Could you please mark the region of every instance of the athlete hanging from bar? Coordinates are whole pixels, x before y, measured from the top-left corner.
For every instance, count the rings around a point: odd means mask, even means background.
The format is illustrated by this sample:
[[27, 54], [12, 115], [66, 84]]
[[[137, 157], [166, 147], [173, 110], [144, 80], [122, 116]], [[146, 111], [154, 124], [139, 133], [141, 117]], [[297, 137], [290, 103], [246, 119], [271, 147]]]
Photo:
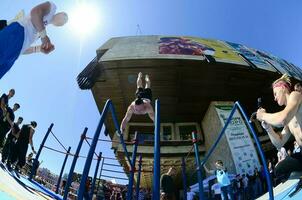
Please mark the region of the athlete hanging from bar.
[[148, 75], [146, 73], [145, 78], [145, 86], [143, 89], [143, 75], [140, 71], [138, 74], [137, 83], [137, 89], [135, 95], [136, 99], [130, 104], [125, 115], [125, 116], [122, 121], [120, 129], [121, 133], [123, 133], [126, 127], [126, 125], [130, 120], [133, 114], [139, 115], [143, 115], [148, 114], [148, 115], [153, 122], [154, 120], [154, 111], [152, 105], [151, 106], [152, 99], [151, 82]]

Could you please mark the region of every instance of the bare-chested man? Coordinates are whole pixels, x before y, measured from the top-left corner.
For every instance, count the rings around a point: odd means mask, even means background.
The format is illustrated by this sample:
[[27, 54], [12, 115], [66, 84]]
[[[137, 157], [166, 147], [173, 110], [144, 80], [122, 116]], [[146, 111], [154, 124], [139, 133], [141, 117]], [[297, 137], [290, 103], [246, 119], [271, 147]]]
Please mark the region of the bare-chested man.
[[[279, 106], [286, 106], [282, 111], [274, 113], [266, 113], [265, 109], [261, 108], [257, 110], [257, 119], [262, 121], [262, 125], [267, 131], [271, 141], [276, 148], [279, 149], [286, 143], [292, 134], [295, 138], [296, 142], [302, 147], [302, 109], [301, 105], [302, 101], [302, 95], [300, 92], [294, 91], [291, 92], [291, 83], [289, 77], [285, 74], [280, 78], [276, 80], [273, 84], [273, 91], [275, 100]], [[302, 157], [301, 153], [291, 157], [289, 156], [280, 162], [276, 168], [276, 173], [277, 177], [289, 175], [292, 171], [302, 171]], [[273, 130], [272, 126], [279, 127], [284, 127], [280, 134]]]
[[137, 80], [137, 89], [135, 94], [136, 98], [129, 106], [125, 115], [125, 116], [122, 121], [120, 129], [121, 133], [123, 133], [125, 129], [127, 124], [131, 118], [132, 114], [141, 115], [143, 115], [148, 114], [150, 118], [154, 121], [154, 112], [153, 108], [151, 104], [152, 98], [151, 83], [148, 75], [145, 75], [145, 88], [143, 88], [143, 73], [139, 72]]

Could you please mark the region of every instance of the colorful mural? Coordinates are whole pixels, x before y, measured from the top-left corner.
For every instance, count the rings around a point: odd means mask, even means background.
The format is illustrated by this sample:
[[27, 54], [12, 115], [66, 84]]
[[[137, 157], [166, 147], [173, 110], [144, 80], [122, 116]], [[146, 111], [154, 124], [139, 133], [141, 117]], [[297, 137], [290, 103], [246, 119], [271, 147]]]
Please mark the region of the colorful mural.
[[199, 43], [191, 39], [183, 37], [161, 37], [159, 43], [159, 54], [169, 54], [190, 55], [200, 56], [205, 55], [214, 55], [215, 53], [215, 49], [201, 43]]

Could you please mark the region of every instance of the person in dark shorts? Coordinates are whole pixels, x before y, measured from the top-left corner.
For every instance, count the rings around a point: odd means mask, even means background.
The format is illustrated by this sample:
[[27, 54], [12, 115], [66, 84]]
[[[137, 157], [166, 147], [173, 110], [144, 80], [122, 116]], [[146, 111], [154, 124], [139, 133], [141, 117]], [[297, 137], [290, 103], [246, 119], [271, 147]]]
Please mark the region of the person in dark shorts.
[[23, 125], [18, 139], [16, 145], [15, 151], [12, 152], [12, 155], [11, 162], [14, 163], [17, 161], [18, 161], [15, 167], [15, 170], [18, 171], [24, 166], [26, 161], [26, 157], [28, 146], [29, 143], [31, 145], [32, 153], [36, 154], [36, 152], [34, 149], [32, 138], [36, 128], [37, 124], [35, 121], [33, 121], [29, 124]]
[[[297, 143], [301, 148], [302, 144], [302, 94], [297, 91], [291, 91], [291, 84], [290, 77], [285, 74], [280, 78], [278, 79], [272, 84], [275, 101], [277, 102], [279, 106], [285, 106], [283, 110], [275, 113], [268, 113], [262, 108], [258, 109], [257, 114], [257, 119], [261, 122], [262, 126], [266, 131], [273, 145], [278, 149], [280, 149], [287, 142], [291, 135], [293, 135]], [[291, 172], [298, 171], [302, 171], [302, 157], [301, 152], [297, 154], [293, 154], [293, 156], [287, 156], [283, 161], [279, 162], [275, 169], [276, 177], [279, 179], [285, 180], [289, 176]], [[272, 127], [283, 127], [282, 131], [278, 134]]]
[[23, 120], [22, 116], [21, 118], [20, 116], [15, 124], [14, 122], [8, 135], [5, 142], [2, 152], [2, 162], [3, 164], [6, 160], [7, 161], [7, 165], [9, 169], [10, 167], [10, 163], [12, 152], [14, 151], [16, 143], [21, 131], [19, 127]]
[[145, 87], [143, 87], [143, 73], [139, 72], [137, 80], [137, 89], [135, 95], [136, 99], [130, 104], [125, 115], [125, 116], [122, 121], [120, 129], [121, 133], [123, 133], [126, 127], [127, 122], [128, 123], [132, 116], [132, 114], [141, 115], [143, 115], [148, 114], [151, 120], [154, 121], [154, 111], [152, 105], [151, 106], [152, 98], [151, 83], [150, 79], [148, 75], [145, 75]]
[[162, 175], [160, 179], [160, 199], [163, 200], [174, 200], [176, 199], [175, 194], [176, 196], [176, 189], [173, 178], [172, 177], [176, 175], [176, 169], [172, 167], [170, 167], [167, 173]]

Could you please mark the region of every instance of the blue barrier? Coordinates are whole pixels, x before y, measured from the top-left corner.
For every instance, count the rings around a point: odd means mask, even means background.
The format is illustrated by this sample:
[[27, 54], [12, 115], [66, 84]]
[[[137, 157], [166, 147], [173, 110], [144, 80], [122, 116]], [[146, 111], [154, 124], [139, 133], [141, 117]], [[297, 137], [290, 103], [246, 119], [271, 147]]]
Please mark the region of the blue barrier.
[[153, 196], [152, 194], [153, 200], [159, 200], [160, 198], [160, 113], [160, 104], [159, 100], [156, 100], [155, 103], [155, 128], [154, 133], [155, 137], [154, 142], [154, 166], [153, 185]]
[[136, 200], [139, 200], [140, 183], [141, 175], [142, 161], [142, 154], [140, 154], [139, 159], [139, 164], [137, 177], [136, 190]]

